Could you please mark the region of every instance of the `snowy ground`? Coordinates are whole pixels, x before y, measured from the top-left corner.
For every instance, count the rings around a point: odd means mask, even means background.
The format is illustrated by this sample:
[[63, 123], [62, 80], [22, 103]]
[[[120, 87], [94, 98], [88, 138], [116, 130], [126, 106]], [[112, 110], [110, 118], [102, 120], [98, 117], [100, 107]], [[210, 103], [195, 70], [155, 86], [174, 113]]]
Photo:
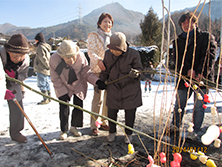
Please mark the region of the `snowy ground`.
[[[87, 160], [87, 159], [71, 149], [75, 147], [75, 149], [82, 152], [89, 157], [93, 157], [96, 159], [108, 158], [110, 153], [109, 150], [111, 149], [113, 154], [116, 153], [113, 147], [121, 147], [116, 149], [118, 149], [121, 155], [114, 155], [117, 156], [123, 156], [127, 154], [127, 145], [122, 145], [123, 141], [123, 135], [121, 128], [118, 128], [118, 134], [122, 135], [118, 138], [114, 146], [107, 143], [105, 138], [108, 134], [108, 132], [103, 131], [100, 137], [92, 137], [90, 134], [90, 116], [88, 113], [84, 113], [84, 127], [80, 129], [84, 135], [81, 138], [75, 137], [70, 134], [66, 141], [62, 141], [58, 138], [60, 133], [59, 122], [59, 106], [57, 102], [53, 101], [46, 105], [37, 105], [37, 102], [41, 101], [42, 97], [34, 92], [26, 89], [25, 97], [23, 101], [24, 106], [24, 110], [43, 139], [53, 153], [55, 158], [50, 158], [46, 150], [27, 121], [25, 121], [25, 127], [22, 133], [28, 138], [28, 142], [25, 144], [19, 144], [11, 140], [9, 136], [9, 113], [7, 103], [5, 100], [0, 113], [0, 131], [5, 133], [0, 134], [0, 166], [34, 166], [72, 166], [85, 165]], [[152, 88], [151, 92], [144, 92], [144, 81], [141, 81], [142, 94], [143, 100], [143, 106], [139, 107], [137, 110], [135, 125], [135, 129], [150, 134], [153, 132], [154, 123], [153, 122], [155, 119], [155, 126], [162, 122], [164, 125], [167, 118], [170, 106], [174, 103], [174, 84], [166, 84], [152, 81]], [[212, 115], [210, 113], [210, 107], [213, 106], [213, 102], [216, 96], [216, 102], [219, 112], [219, 116], [221, 117], [222, 98], [220, 94], [215, 95], [215, 90], [210, 90], [210, 102], [208, 105], [203, 126], [207, 127], [213, 123]], [[93, 92], [93, 86], [89, 85], [86, 99], [84, 101], [84, 106], [83, 108], [90, 111]], [[191, 97], [188, 102], [187, 113], [185, 117], [185, 128], [189, 122], [192, 121], [192, 116], [193, 98]], [[36, 90], [38, 90], [35, 76], [26, 79], [24, 83]], [[124, 111], [120, 111], [118, 117], [118, 121], [124, 122]], [[51, 82], [52, 96], [56, 98], [55, 95], [52, 83]], [[216, 124], [219, 124], [221, 120], [217, 117], [214, 119]], [[137, 139], [137, 146], [141, 145]], [[170, 121], [172, 115], [170, 113]]]
[[[37, 94], [34, 92], [25, 88], [26, 92], [23, 100], [24, 110], [37, 129], [44, 123], [47, 122], [46, 127], [50, 125], [51, 129], [47, 128], [47, 131], [44, 130], [44, 127], [39, 129], [39, 133], [48, 132], [54, 132], [55, 130], [59, 130], [59, 106], [57, 102], [53, 101], [46, 105], [37, 105], [37, 102], [41, 101], [42, 99], [41, 95]], [[155, 114], [159, 115], [159, 111], [161, 106], [162, 100], [167, 104], [167, 108], [169, 108], [173, 91], [173, 85], [164, 86], [164, 83], [161, 84], [159, 88], [158, 87], [159, 82], [152, 82], [152, 88], [151, 92], [145, 92], [144, 87], [144, 83], [142, 80], [141, 84], [143, 100], [143, 105], [137, 109], [138, 113], [144, 113], [144, 117], [150, 114], [153, 114], [153, 109], [155, 104], [155, 110], [156, 110]], [[0, 120], [1, 124], [0, 130], [5, 130], [6, 127], [9, 127], [8, 114], [9, 113], [8, 108], [7, 101], [4, 101], [3, 108], [1, 112], [1, 116]], [[83, 103], [84, 105], [84, 109], [91, 111], [91, 103], [93, 95], [93, 86], [89, 83], [88, 88], [87, 96]], [[36, 76], [27, 78], [24, 83], [36, 90], [39, 91], [36, 81]], [[25, 132], [23, 133], [30, 134], [34, 134], [34, 132], [31, 128], [27, 121], [25, 124]], [[84, 126], [89, 126], [89, 122], [90, 116], [88, 113], [84, 113]], [[52, 83], [50, 81], [52, 92], [52, 97], [56, 98]], [[120, 111], [120, 115], [125, 113]], [[166, 91], [162, 90], [166, 88]], [[167, 91], [167, 94], [163, 93]], [[156, 92], [157, 88], [159, 90]], [[155, 100], [156, 97], [156, 102]]]

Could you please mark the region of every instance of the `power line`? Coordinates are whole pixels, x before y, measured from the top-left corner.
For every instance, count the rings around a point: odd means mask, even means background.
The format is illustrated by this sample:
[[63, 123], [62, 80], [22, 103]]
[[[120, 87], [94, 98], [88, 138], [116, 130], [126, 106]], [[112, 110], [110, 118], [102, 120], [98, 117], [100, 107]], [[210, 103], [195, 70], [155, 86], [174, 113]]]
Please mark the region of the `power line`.
[[[46, 16], [43, 20], [42, 18], [38, 21], [36, 21], [36, 20], [30, 23], [30, 24], [35, 25], [37, 26], [31, 26], [33, 27], [39, 26], [38, 27], [42, 27], [38, 25], [41, 25], [47, 23], [52, 23], [54, 22], [55, 24], [59, 24], [60, 21], [59, 20], [64, 23], [65, 22], [64, 19], [65, 17], [66, 21], [67, 22], [75, 19], [75, 17], [78, 18], [78, 16], [76, 14], [77, 11], [69, 11], [68, 13], [64, 13], [59, 15], [58, 14], [47, 18]], [[72, 17], [75, 16], [74, 18]], [[33, 23], [35, 24], [32, 24]]]

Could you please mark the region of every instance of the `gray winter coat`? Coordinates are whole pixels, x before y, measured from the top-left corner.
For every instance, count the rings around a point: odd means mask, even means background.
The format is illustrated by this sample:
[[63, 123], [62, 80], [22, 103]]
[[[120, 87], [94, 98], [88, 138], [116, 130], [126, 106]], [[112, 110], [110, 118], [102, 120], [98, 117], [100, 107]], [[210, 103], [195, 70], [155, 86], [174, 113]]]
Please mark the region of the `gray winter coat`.
[[[141, 89], [140, 82], [140, 77], [133, 79], [129, 77], [128, 77], [108, 85], [107, 88], [107, 102], [106, 104], [109, 108], [114, 109], [131, 109], [136, 108], [142, 105]], [[101, 72], [100, 76], [101, 80], [109, 82], [113, 81], [129, 74], [131, 68], [136, 69], [140, 71], [143, 69], [142, 65], [138, 51], [134, 50], [135, 49], [128, 48], [127, 52], [122, 54], [120, 58], [110, 70], [110, 68], [115, 61], [118, 57], [112, 54], [110, 50], [105, 51], [105, 56], [103, 61], [105, 65], [106, 69], [106, 70]]]
[[[17, 70], [18, 75], [17, 79], [21, 81], [23, 81], [28, 77], [29, 63], [30, 61], [29, 56], [30, 55], [26, 54], [25, 58], [22, 64]], [[10, 85], [11, 86], [6, 88], [12, 91], [13, 91], [17, 92], [14, 94], [16, 99], [18, 100], [16, 101], [19, 101], [23, 99], [22, 91], [21, 89], [21, 85], [11, 81], [7, 81], [10, 83], [6, 85]], [[3, 47], [1, 48], [0, 49], [0, 56], [2, 60], [3, 64], [4, 67], [7, 63], [7, 60], [6, 51], [4, 47]]]
[[40, 42], [38, 45], [36, 52], [36, 56], [34, 60], [34, 71], [38, 73], [41, 73], [46, 75], [50, 75], [50, 70], [49, 63], [51, 47], [50, 45], [44, 42]]

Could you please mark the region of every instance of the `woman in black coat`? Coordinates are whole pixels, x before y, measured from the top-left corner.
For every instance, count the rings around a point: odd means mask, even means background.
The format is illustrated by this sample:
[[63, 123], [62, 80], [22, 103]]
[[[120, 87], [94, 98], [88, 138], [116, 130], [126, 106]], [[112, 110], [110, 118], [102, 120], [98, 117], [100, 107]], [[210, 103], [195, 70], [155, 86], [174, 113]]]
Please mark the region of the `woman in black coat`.
[[[214, 64], [215, 57], [216, 51], [216, 43], [213, 36], [208, 32], [200, 31], [197, 27], [197, 18], [193, 13], [189, 12], [184, 14], [183, 14], [179, 20], [179, 25], [183, 31], [176, 40], [177, 42], [177, 46], [174, 40], [173, 45], [174, 53], [173, 51], [175, 66], [177, 63], [177, 72], [179, 73], [182, 67], [182, 75], [196, 80], [200, 82], [202, 78], [210, 79]], [[186, 106], [188, 98], [192, 95], [193, 90], [191, 88], [189, 94], [188, 94], [189, 87], [186, 87], [183, 79], [181, 79], [179, 83], [177, 79], [177, 83], [178, 88], [177, 92], [174, 113], [172, 121], [171, 130], [175, 130], [175, 129], [179, 130], [180, 125], [181, 126], [184, 113], [184, 109]], [[203, 100], [199, 100], [196, 93], [200, 93], [203, 97], [205, 93], [206, 95], [207, 89], [205, 86], [200, 86], [201, 89], [197, 89], [194, 95], [194, 110], [193, 116], [194, 132], [188, 133], [187, 137], [191, 139], [195, 139], [197, 137], [197, 133], [200, 129], [204, 118], [204, 114], [205, 110], [202, 106], [204, 102]], [[187, 36], [188, 38], [188, 43], [186, 47]], [[184, 53], [186, 50], [185, 59], [184, 57]]]

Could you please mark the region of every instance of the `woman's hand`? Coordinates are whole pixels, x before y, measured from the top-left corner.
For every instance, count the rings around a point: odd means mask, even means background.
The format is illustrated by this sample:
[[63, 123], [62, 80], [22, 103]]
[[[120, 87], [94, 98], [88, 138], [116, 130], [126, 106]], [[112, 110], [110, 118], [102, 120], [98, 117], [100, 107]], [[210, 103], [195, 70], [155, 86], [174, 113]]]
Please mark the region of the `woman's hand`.
[[106, 69], [102, 60], [99, 60], [98, 64], [99, 68], [103, 71], [107, 70]]

